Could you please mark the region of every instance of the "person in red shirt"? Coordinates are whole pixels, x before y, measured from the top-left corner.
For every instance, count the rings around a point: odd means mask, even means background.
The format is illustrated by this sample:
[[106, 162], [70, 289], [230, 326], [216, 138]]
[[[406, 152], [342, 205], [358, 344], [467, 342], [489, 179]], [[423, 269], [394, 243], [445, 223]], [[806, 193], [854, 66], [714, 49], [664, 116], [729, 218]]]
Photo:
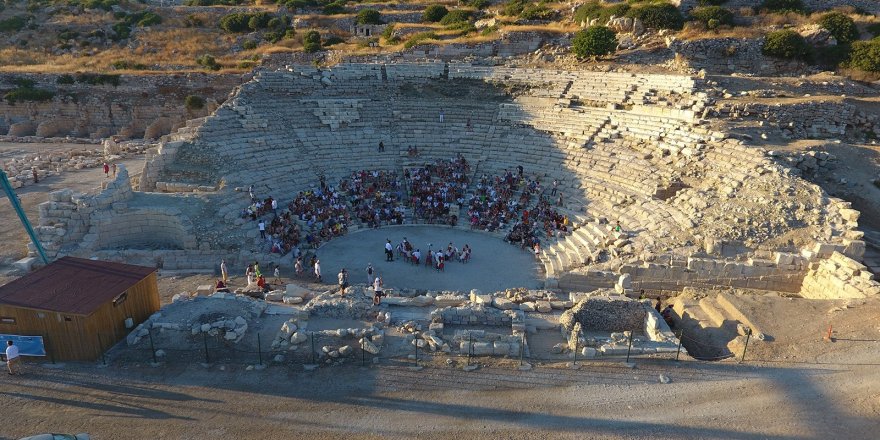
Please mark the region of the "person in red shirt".
[[103, 165], [103, 171], [105, 174], [105, 178], [109, 178], [109, 173], [110, 169], [109, 165], [105, 162]]

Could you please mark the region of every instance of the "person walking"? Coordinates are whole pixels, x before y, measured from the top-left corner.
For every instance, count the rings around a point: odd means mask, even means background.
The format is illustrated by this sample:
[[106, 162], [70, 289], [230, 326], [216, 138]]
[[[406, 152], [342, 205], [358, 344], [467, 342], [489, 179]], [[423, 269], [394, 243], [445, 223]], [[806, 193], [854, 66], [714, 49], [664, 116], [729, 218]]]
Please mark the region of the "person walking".
[[254, 273], [257, 278], [261, 276], [262, 276], [262, 274], [261, 270], [257, 261], [255, 261], [253, 265], [253, 267]]
[[275, 265], [274, 272], [274, 277], [273, 284], [279, 285], [283, 283], [282, 282], [280, 276], [280, 267], [279, 265]]
[[275, 216], [277, 216], [277, 209], [278, 207], [277, 200], [273, 198], [271, 202], [271, 207]]
[[316, 279], [318, 282], [322, 282], [321, 269], [319, 260], [315, 260], [314, 268], [314, 272]]
[[345, 290], [348, 286], [348, 274], [346, 269], [342, 268], [338, 275], [338, 283], [340, 287], [340, 292], [341, 296], [345, 297]]
[[265, 227], [265, 222], [261, 219], [258, 224], [259, 234], [260, 232], [261, 239], [265, 240], [266, 238]]
[[224, 284], [228, 284], [228, 274], [227, 267], [224, 259], [221, 260], [220, 268], [222, 280]]
[[383, 284], [381, 277], [377, 275], [373, 282], [374, 296], [373, 301], [374, 305], [379, 305], [381, 302], [381, 297], [384, 296], [382, 288]]
[[556, 196], [558, 188], [559, 182], [557, 179], [554, 179], [552, 183], [552, 187], [551, 196]]
[[441, 107], [439, 115], [439, 122], [442, 124], [444, 121], [444, 111]]
[[378, 147], [378, 152], [383, 152], [385, 151], [385, 147], [383, 142], [381, 141], [380, 140]]
[[108, 164], [105, 161], [103, 164], [103, 169], [105, 176], [105, 178], [109, 178], [109, 173], [110, 169]]
[[114, 162], [112, 165], [112, 172], [113, 178], [115, 178], [117, 174], [117, 164]]
[[8, 370], [8, 374], [13, 375], [22, 375], [23, 373], [21, 369], [19, 349], [12, 340], [7, 340], [7, 346], [5, 351], [6, 357], [6, 361]]
[[374, 269], [371, 263], [370, 262], [366, 268], [367, 280], [367, 285], [372, 285], [374, 278]]

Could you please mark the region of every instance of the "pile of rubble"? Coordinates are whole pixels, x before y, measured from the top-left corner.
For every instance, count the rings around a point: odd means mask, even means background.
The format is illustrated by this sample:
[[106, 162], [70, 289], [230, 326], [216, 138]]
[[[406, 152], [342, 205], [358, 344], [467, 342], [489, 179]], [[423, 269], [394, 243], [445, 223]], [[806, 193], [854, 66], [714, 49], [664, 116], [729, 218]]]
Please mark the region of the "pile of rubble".
[[619, 295], [610, 290], [598, 290], [580, 301], [561, 315], [559, 322], [565, 331], [573, 331], [577, 322], [586, 329], [608, 331], [622, 331], [645, 328], [645, 309], [642, 303], [627, 297]]
[[112, 155], [105, 154], [105, 148], [85, 149], [75, 149], [67, 151], [62, 151], [34, 153], [0, 162], [0, 166], [7, 175], [13, 187], [17, 189], [34, 182], [34, 172], [38, 180], [57, 175], [63, 172], [100, 167], [103, 163], [144, 153], [149, 145], [141, 142], [125, 142], [117, 144]]

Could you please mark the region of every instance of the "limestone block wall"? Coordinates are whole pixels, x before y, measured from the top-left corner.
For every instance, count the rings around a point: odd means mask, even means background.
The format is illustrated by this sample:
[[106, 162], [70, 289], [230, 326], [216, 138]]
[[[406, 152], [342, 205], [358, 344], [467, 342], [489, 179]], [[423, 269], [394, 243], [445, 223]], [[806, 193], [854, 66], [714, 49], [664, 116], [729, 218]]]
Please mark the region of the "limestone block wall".
[[117, 208], [133, 197], [128, 171], [123, 165], [118, 165], [117, 174], [115, 180], [102, 182], [102, 191], [94, 195], [76, 194], [69, 190], [60, 190], [50, 193], [50, 200], [39, 205], [40, 217], [37, 232], [39, 238], [50, 257], [60, 256], [62, 249], [78, 246], [92, 226], [92, 216], [117, 204]]
[[124, 207], [116, 207], [92, 216], [89, 231], [83, 238], [81, 246], [85, 248], [103, 249], [126, 248], [136, 248], [193, 249], [197, 247], [196, 241], [191, 231], [192, 225], [189, 220], [181, 216], [180, 210], [173, 208], [154, 207], [156, 208], [129, 210]]
[[210, 103], [223, 102], [232, 89], [246, 80], [247, 76], [190, 73], [167, 75], [120, 75], [120, 85], [91, 85], [86, 83], [58, 84], [59, 75], [21, 74], [0, 74], [0, 94], [16, 88], [15, 81], [24, 78], [33, 80], [37, 88], [48, 90], [56, 93], [52, 100], [45, 102], [20, 102], [13, 104], [0, 100], [0, 135], [22, 136], [98, 138], [116, 135], [126, 138], [157, 138], [183, 125], [187, 119], [203, 116], [211, 110], [210, 105], [203, 109], [190, 111], [185, 108], [184, 100], [187, 95], [201, 96]]
[[620, 273], [632, 274], [634, 289], [648, 288], [653, 289], [678, 290], [688, 286], [720, 285], [743, 288], [791, 292], [799, 291], [807, 265], [807, 260], [798, 254], [775, 252], [773, 261], [751, 258], [745, 261], [737, 261], [693, 256], [683, 260], [673, 260], [668, 263], [645, 262], [640, 264], [625, 264], [619, 269]]
[[818, 138], [839, 137], [845, 135], [847, 131], [854, 128], [874, 132], [877, 128], [877, 116], [858, 111], [855, 105], [844, 102], [814, 101], [789, 104], [770, 104], [751, 102], [743, 102], [723, 103], [717, 107], [718, 113], [728, 119], [758, 120], [763, 121], [770, 127], [775, 127], [782, 130], [783, 135], [792, 138]]
[[774, 75], [784, 73], [789, 74], [806, 71], [807, 66], [803, 63], [795, 61], [787, 61], [765, 56], [761, 52], [764, 38], [716, 38], [682, 41], [668, 36], [666, 45], [676, 55], [670, 67], [683, 72], [704, 69], [710, 73], [724, 74], [748, 72], [758, 75]]
[[[803, 0], [804, 7], [812, 11], [823, 11], [846, 6], [858, 8], [865, 10], [868, 14], [875, 14], [880, 13], [880, 3], [874, 0]], [[761, 4], [763, 0], [729, 0], [721, 6], [733, 10], [745, 7], [753, 8]], [[677, 0], [681, 9], [685, 11], [689, 10], [699, 3], [695, 0]]]
[[496, 308], [479, 305], [467, 305], [459, 307], [448, 307], [436, 309], [431, 312], [432, 318], [435, 316], [441, 318], [444, 324], [457, 325], [476, 325], [499, 326], [509, 326], [515, 321], [521, 322], [524, 318], [523, 312], [518, 310], [500, 310]]
[[800, 293], [804, 298], [819, 299], [862, 298], [880, 294], [880, 284], [874, 278], [873, 274], [862, 264], [840, 253], [835, 251], [829, 258], [810, 264], [810, 269], [804, 279]]

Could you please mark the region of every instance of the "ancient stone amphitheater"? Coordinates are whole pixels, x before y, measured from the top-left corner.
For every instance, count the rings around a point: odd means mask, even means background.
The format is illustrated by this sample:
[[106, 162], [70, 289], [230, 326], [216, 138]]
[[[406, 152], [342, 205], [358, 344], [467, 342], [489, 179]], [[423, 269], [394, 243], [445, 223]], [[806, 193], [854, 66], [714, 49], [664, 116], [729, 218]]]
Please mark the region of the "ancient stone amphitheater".
[[[859, 262], [865, 249], [857, 228], [858, 212], [775, 163], [765, 152], [728, 137], [722, 128], [712, 129], [703, 116], [714, 100], [702, 80], [686, 76], [487, 67], [461, 63], [428, 62], [402, 64], [342, 64], [324, 70], [305, 66], [259, 71], [208, 118], [195, 120], [160, 142], [134, 185], [125, 170], [97, 196], [58, 191], [41, 208], [40, 235], [51, 254], [71, 254], [158, 265], [166, 270], [212, 269], [224, 257], [234, 265], [273, 258], [260, 253], [257, 229], [239, 215], [251, 200], [246, 189], [252, 184], [259, 195], [273, 195], [285, 206], [298, 192], [315, 186], [321, 176], [332, 182], [361, 169], [394, 171], [461, 154], [470, 162], [474, 175], [524, 167], [526, 174], [538, 176], [545, 185], [557, 178], [574, 230], [545, 245], [540, 259], [546, 286], [574, 290], [602, 287], [622, 289], [680, 289], [684, 286], [729, 286], [798, 293], [808, 298], [869, 296], [880, 292], [879, 286]], [[410, 145], [419, 149], [418, 159], [406, 154]], [[382, 141], [386, 152], [376, 151]]]

